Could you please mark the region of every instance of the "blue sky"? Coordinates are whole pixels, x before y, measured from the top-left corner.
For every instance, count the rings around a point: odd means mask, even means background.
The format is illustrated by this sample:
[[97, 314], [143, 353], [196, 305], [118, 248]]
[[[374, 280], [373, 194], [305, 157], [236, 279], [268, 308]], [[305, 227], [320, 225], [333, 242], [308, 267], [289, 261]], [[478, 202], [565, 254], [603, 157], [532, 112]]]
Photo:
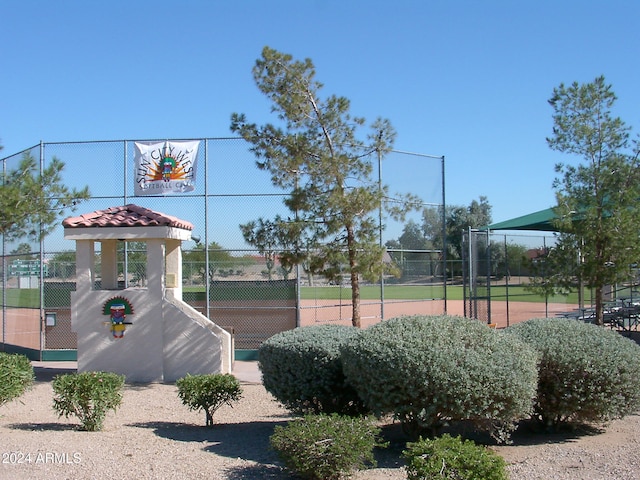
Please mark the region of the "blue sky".
[[554, 205], [552, 186], [555, 163], [575, 160], [548, 149], [545, 139], [552, 131], [552, 112], [547, 100], [559, 83], [588, 82], [603, 74], [619, 97], [615, 113], [637, 130], [640, 113], [640, 28], [640, 2], [629, 0], [484, 1], [372, 0], [182, 0], [102, 0], [0, 0], [0, 140], [4, 157], [40, 142], [231, 136], [229, 121], [231, 112], [242, 112], [258, 124], [274, 121], [267, 102], [254, 85], [250, 71], [265, 44], [300, 59], [312, 58], [325, 95], [334, 94], [350, 98], [352, 113], [372, 121], [378, 116], [389, 118], [398, 132], [396, 149], [446, 157], [446, 203], [465, 206], [482, 195], [488, 197], [496, 222]]

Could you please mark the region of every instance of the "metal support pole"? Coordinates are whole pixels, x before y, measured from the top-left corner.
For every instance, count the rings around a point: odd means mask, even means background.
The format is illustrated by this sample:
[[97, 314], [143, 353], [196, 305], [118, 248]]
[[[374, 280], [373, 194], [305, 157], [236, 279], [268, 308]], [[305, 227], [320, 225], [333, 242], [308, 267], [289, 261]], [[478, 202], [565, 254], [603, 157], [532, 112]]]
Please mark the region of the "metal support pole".
[[506, 326], [508, 327], [510, 324], [510, 320], [509, 297], [509, 263], [507, 243], [507, 237], [508, 236], [504, 235], [504, 242], [505, 264], [505, 284], [506, 306]]
[[486, 294], [487, 306], [487, 324], [491, 324], [491, 266], [491, 246], [489, 232], [487, 229], [486, 234], [486, 261], [487, 265], [486, 274], [486, 280], [487, 290]]
[[[382, 251], [383, 247], [383, 238], [382, 240], [383, 231], [382, 190], [382, 175], [381, 171], [382, 165], [382, 157], [379, 148], [377, 152], [378, 162], [378, 184], [380, 197], [379, 216], [379, 246]], [[384, 264], [381, 265], [380, 280], [380, 310], [381, 320], [385, 320], [384, 305]], [[384, 258], [382, 258], [380, 262], [384, 263]]]
[[471, 227], [468, 227], [467, 235], [468, 235], [468, 259], [469, 296], [470, 318], [474, 318], [477, 319], [477, 306], [475, 274], [474, 264], [475, 258], [473, 254], [472, 236], [471, 234], [472, 232]]
[[[301, 327], [301, 291], [300, 268], [300, 239], [298, 235], [296, 239], [296, 261], [295, 265], [296, 279], [296, 326]], [[299, 170], [295, 170], [295, 186], [296, 196], [299, 186]], [[299, 216], [299, 209], [296, 201], [295, 210], [295, 215], [296, 229], [298, 228]]]
[[[545, 317], [548, 317], [548, 294], [545, 288]], [[543, 237], [543, 251], [545, 252], [547, 251], [546, 244], [546, 237]]]
[[208, 189], [208, 140], [205, 139], [204, 157], [204, 171], [205, 175], [204, 184], [204, 198], [205, 230], [204, 234], [205, 268], [205, 310], [205, 316], [210, 319], [210, 284], [209, 259], [209, 254], [208, 247], [209, 243], [208, 238], [208, 204], [209, 200]]
[[[128, 253], [127, 242], [123, 240], [123, 263], [124, 283], [124, 287], [126, 290], [129, 286], [128, 277]], [[124, 141], [124, 146], [123, 155], [124, 153], [123, 168], [124, 181], [123, 188], [123, 199], [125, 206], [128, 202], [127, 201], [126, 185], [128, 184], [127, 177], [127, 143], [128, 142]], [[117, 283], [117, 271], [116, 273], [116, 285]], [[116, 252], [116, 259], [117, 257], [117, 250]]]
[[441, 156], [441, 177], [442, 199], [442, 227], [443, 249], [442, 253], [443, 265], [443, 285], [444, 307], [444, 313], [447, 314], [447, 246], [446, 223], [446, 208], [445, 185], [445, 156]]
[[128, 157], [127, 141], [125, 140], [123, 143], [123, 159], [124, 157], [123, 166], [123, 195], [124, 205], [128, 204], [127, 198], [128, 172], [128, 167], [127, 163]]
[[[40, 264], [39, 267], [39, 360], [42, 360], [42, 352], [44, 348], [44, 337], [45, 333], [44, 324], [45, 313], [44, 298], [44, 233], [43, 224], [40, 222], [39, 229], [39, 260]], [[40, 145], [40, 178], [42, 178], [44, 167], [44, 144], [41, 140]]]
[[[7, 285], [8, 281], [7, 272], [7, 266], [8, 268], [6, 253], [6, 239], [5, 235], [2, 235], [2, 259], [3, 267], [2, 290], [2, 350], [5, 351], [6, 333], [7, 305]], [[3, 161], [3, 173], [2, 177], [4, 186], [6, 179], [6, 158]]]

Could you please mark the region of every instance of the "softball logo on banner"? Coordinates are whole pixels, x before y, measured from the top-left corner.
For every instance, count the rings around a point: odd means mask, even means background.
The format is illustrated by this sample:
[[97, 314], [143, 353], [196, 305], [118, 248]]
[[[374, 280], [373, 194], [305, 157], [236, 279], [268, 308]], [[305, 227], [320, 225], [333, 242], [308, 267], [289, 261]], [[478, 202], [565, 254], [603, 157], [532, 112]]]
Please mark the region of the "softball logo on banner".
[[196, 163], [199, 145], [200, 141], [186, 141], [182, 142], [166, 141], [157, 143], [141, 142], [135, 142], [135, 156], [134, 160], [135, 170], [135, 195], [160, 195], [189, 192], [195, 189]]

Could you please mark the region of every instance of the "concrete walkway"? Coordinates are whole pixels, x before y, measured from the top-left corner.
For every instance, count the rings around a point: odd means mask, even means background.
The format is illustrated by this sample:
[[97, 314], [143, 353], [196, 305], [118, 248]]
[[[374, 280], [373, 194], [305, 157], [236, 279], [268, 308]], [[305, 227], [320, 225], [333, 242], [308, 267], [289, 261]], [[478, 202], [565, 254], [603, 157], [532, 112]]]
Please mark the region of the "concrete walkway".
[[[51, 381], [56, 375], [77, 372], [77, 362], [67, 361], [50, 361], [46, 362], [36, 361], [32, 361], [36, 376], [36, 381]], [[261, 384], [261, 374], [256, 361], [235, 361], [233, 366], [232, 373], [241, 383]]]
[[235, 360], [232, 372], [233, 374], [239, 381], [247, 383], [255, 383], [259, 384], [262, 383], [261, 373], [258, 367], [258, 361], [239, 361]]

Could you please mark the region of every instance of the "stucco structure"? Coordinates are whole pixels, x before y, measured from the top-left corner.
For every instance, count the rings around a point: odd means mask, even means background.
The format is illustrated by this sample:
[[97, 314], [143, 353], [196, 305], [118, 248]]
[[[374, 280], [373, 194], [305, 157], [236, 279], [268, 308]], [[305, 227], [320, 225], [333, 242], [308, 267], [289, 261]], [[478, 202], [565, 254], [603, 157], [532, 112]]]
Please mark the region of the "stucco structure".
[[[233, 358], [231, 335], [182, 300], [182, 241], [190, 240], [193, 227], [189, 222], [135, 205], [124, 205], [64, 219], [64, 238], [76, 241], [76, 291], [71, 294], [71, 329], [77, 333], [78, 371], [109, 371], [125, 375], [127, 382], [172, 382], [188, 374], [231, 373]], [[145, 242], [147, 247], [146, 287], [118, 289], [117, 241]], [[109, 314], [109, 306], [127, 312], [125, 321], [118, 323], [116, 318]], [[99, 258], [95, 254], [97, 241], [101, 246]], [[100, 290], [95, 284], [100, 271]], [[98, 271], [96, 257], [100, 262]]]

